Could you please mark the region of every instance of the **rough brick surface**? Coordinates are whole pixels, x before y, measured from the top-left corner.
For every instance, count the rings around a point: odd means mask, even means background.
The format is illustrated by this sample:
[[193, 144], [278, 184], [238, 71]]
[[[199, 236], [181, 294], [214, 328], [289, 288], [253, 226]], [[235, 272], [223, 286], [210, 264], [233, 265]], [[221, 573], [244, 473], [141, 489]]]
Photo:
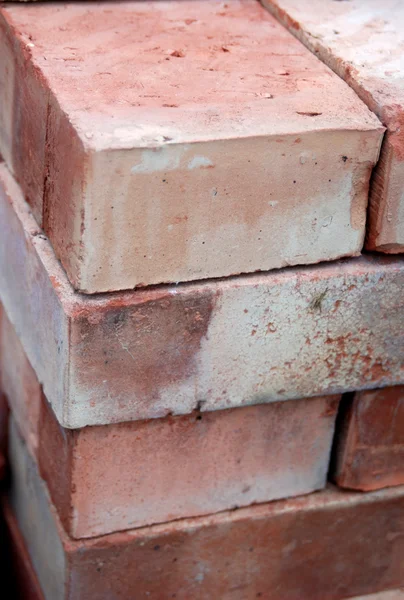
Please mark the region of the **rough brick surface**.
[[402, 64], [402, 56], [404, 48], [404, 4], [395, 0], [382, 1], [376, 0], [352, 0], [348, 2], [337, 2], [330, 0], [263, 0], [264, 4], [302, 41], [320, 58], [346, 81], [378, 116], [388, 130], [384, 140], [380, 160], [374, 175], [371, 191], [367, 248], [395, 254], [404, 251], [404, 78]]
[[76, 289], [91, 293], [164, 282], [186, 281], [322, 261], [359, 253], [363, 245], [369, 176], [378, 154], [384, 128], [352, 90], [288, 33], [256, 0], [234, 0], [225, 5], [213, 0], [185, 0], [167, 2], [77, 3], [3, 7], [0, 12], [0, 53], [4, 57], [0, 80], [3, 118], [0, 122], [0, 150], [15, 174]]
[[190, 415], [71, 430], [61, 428], [46, 400], [41, 398], [40, 387], [26, 358], [21, 352], [20, 343], [3, 311], [3, 330], [6, 331], [2, 367], [8, 382], [8, 397], [14, 418], [33, 455], [37, 455], [42, 475], [47, 482], [53, 501], [65, 526], [74, 538], [88, 537], [178, 518], [212, 513], [239, 506], [307, 493], [325, 487], [336, 412], [339, 396], [307, 399], [205, 413], [196, 412]]
[[11, 449], [14, 477], [11, 497], [12, 505], [47, 599], [104, 600], [107, 594], [117, 600], [136, 598], [194, 600], [252, 600], [258, 598], [274, 600], [334, 600], [401, 587], [404, 581], [404, 488], [395, 488], [367, 494], [348, 493], [332, 489], [291, 500], [285, 500], [210, 516], [178, 521], [75, 542], [68, 538], [59, 524], [34, 465], [17, 434], [12, 427]]
[[19, 340], [0, 303], [0, 392], [4, 393], [10, 404], [16, 421], [31, 452], [35, 454], [37, 446], [39, 413], [41, 398], [41, 387], [35, 373], [30, 364]]
[[240, 506], [308, 493], [325, 487], [338, 398], [333, 396], [275, 403], [201, 414], [195, 414], [73, 430], [62, 430], [48, 406], [44, 403], [40, 427], [39, 458], [40, 468], [62, 520], [74, 538], [91, 537], [125, 529], [192, 516], [208, 514]]
[[187, 413], [199, 408], [205, 411], [391, 385], [404, 384], [403, 299], [404, 263], [395, 257], [368, 257], [310, 268], [297, 268], [224, 280], [88, 297], [74, 292], [53, 253], [49, 242], [40, 232], [17, 187], [3, 165], [0, 169], [0, 234], [4, 242], [0, 247], [0, 297], [27, 355], [61, 424], [70, 428]]
[[339, 423], [336, 439], [337, 443], [335, 461], [335, 467], [333, 475], [337, 483], [343, 487], [368, 491], [385, 487], [404, 484], [404, 386], [398, 386], [374, 391], [360, 392], [353, 397], [344, 401]]

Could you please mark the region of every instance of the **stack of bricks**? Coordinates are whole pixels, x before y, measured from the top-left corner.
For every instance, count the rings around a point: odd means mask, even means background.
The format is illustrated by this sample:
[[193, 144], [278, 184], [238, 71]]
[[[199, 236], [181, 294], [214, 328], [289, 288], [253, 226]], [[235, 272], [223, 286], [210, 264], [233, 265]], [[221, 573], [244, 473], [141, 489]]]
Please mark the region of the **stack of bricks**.
[[53, 600], [213, 600], [334, 600], [357, 597], [390, 600], [404, 597], [404, 421], [404, 264], [399, 252], [404, 251], [404, 69], [400, 63], [404, 40], [398, 29], [404, 10], [396, 2], [311, 0], [236, 0], [146, 0], [142, 2], [5, 4], [0, 8], [0, 298], [0, 387], [9, 407], [8, 448], [10, 484], [2, 506], [26, 598]]

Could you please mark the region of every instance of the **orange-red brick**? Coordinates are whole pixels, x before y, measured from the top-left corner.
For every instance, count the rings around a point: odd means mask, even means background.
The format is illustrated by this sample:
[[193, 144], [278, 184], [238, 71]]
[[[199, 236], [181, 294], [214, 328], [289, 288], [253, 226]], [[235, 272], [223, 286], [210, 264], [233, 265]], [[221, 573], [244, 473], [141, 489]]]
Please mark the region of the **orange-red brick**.
[[404, 385], [371, 391], [359, 392], [352, 397], [343, 400], [336, 436], [336, 443], [335, 466], [333, 472], [333, 476], [336, 482], [342, 487], [368, 491], [390, 486], [400, 485], [404, 484]]

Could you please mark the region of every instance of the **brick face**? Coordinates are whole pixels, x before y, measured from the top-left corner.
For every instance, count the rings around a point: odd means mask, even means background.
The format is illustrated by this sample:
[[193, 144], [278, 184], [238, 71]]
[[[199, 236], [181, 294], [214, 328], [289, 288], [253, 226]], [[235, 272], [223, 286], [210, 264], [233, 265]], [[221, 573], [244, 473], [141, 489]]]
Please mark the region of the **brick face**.
[[[169, 282], [197, 280], [359, 255], [364, 240], [368, 185], [372, 167], [377, 160], [384, 129], [352, 90], [289, 34], [254, 0], [235, 0], [220, 8], [216, 0], [190, 1], [157, 2], [117, 3], [105, 19], [105, 5], [68, 3], [62, 15], [57, 5], [46, 3], [32, 7], [6, 6], [0, 10], [0, 52], [6, 57], [1, 99], [7, 119], [0, 129], [0, 150], [15, 174], [76, 289], [91, 293]], [[132, 78], [127, 76], [127, 64], [132, 64]]]
[[209, 514], [228, 509], [311, 492], [325, 487], [338, 397], [322, 397], [182, 416], [73, 430], [61, 430], [47, 404], [43, 406], [40, 430], [38, 459], [42, 476], [46, 481], [54, 502], [65, 525], [74, 538], [91, 537], [119, 530], [191, 516]]
[[402, 3], [390, 0], [381, 3], [377, 0], [370, 0], [365, 3], [360, 0], [337, 3], [320, 0], [305, 2], [298, 0], [263, 0], [263, 4], [300, 40], [350, 85], [387, 128], [382, 147], [380, 159], [374, 172], [371, 185], [366, 246], [369, 250], [375, 250], [387, 253], [400, 253], [404, 251], [404, 196], [402, 192], [404, 185], [404, 82], [402, 75], [401, 49], [404, 42], [404, 8]]
[[281, 400], [340, 393], [348, 390], [403, 384], [404, 368], [402, 336], [404, 264], [396, 257], [369, 257], [306, 268], [292, 268], [264, 274], [89, 297], [75, 292], [70, 285], [47, 240], [40, 232], [10, 175], [3, 166], [0, 170], [0, 225], [4, 243], [0, 248], [0, 297], [28, 357], [61, 424], [70, 428], [190, 413], [199, 407], [202, 412]]
[[235, 507], [308, 493], [325, 487], [337, 407], [339, 398], [334, 396], [305, 399], [203, 413], [196, 411], [189, 415], [70, 430], [59, 425], [22, 350], [14, 330], [3, 311], [1, 323], [1, 368], [7, 375], [5, 388], [14, 418], [33, 456], [37, 457], [42, 477], [46, 480], [52, 499], [65, 526], [74, 538], [91, 537], [129, 528], [191, 516], [213, 513]]
[[366, 491], [391, 486], [404, 484], [404, 386], [398, 386], [384, 389], [356, 393], [354, 397], [345, 401], [346, 407], [340, 418], [336, 434], [335, 465], [333, 476], [339, 486]]
[[[246, 600], [265, 598], [272, 600], [339, 600], [403, 586], [404, 534], [404, 487], [399, 487], [367, 494], [344, 492], [331, 487], [325, 491], [285, 501], [279, 501], [211, 516], [178, 521], [79, 541], [72, 541], [59, 525], [43, 484], [16, 431], [12, 428], [12, 458], [15, 475], [11, 497], [13, 506], [47, 599], [102, 600], [107, 592], [118, 600], [130, 597], [170, 598], [208, 600], [215, 598]], [[44, 537], [48, 543], [44, 551]]]

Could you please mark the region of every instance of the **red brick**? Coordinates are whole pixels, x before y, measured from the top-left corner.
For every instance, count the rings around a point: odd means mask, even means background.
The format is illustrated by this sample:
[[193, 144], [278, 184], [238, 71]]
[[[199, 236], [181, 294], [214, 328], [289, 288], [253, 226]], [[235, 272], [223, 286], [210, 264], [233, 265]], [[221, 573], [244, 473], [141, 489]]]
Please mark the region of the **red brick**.
[[262, 0], [264, 4], [299, 39], [353, 88], [359, 96], [378, 117], [387, 128], [379, 161], [374, 172], [370, 192], [370, 203], [368, 217], [368, 232], [366, 248], [387, 253], [404, 252], [404, 84], [402, 58], [402, 50], [404, 43], [404, 4], [395, 0], [351, 0], [347, 2], [326, 2], [322, 0]]
[[384, 389], [356, 393], [354, 397], [344, 401], [338, 428], [336, 434], [336, 449], [334, 479], [342, 487], [367, 491], [385, 487], [404, 484], [404, 386], [398, 386]]
[[397, 257], [365, 257], [307, 268], [291, 268], [265, 274], [115, 293], [86, 296], [73, 290], [50, 245], [33, 219], [19, 189], [4, 166], [0, 168], [0, 238], [0, 298], [61, 425], [72, 428], [190, 413], [199, 407], [204, 412], [237, 407], [404, 383], [404, 348], [402, 341], [404, 262]]
[[240, 506], [308, 493], [325, 487], [338, 397], [322, 397], [174, 417], [72, 430], [61, 429], [50, 408], [44, 402], [40, 427], [38, 459], [42, 476], [46, 481], [54, 503], [63, 522], [74, 538], [91, 537], [125, 529], [192, 516], [208, 514]]
[[137, 598], [190, 600], [210, 600], [215, 597], [224, 600], [334, 600], [401, 587], [404, 583], [404, 487], [399, 487], [367, 494], [352, 493], [331, 488], [325, 491], [301, 497], [213, 515], [152, 526], [80, 541], [72, 541], [61, 527], [31, 458], [13, 428], [11, 448], [13, 475], [12, 504], [47, 600], [104, 600], [109, 597], [119, 600]]
[[384, 129], [355, 93], [288, 33], [254, 0], [233, 0], [225, 5], [213, 0], [174, 0], [163, 5], [159, 2], [71, 3], [22, 6], [9, 4], [0, 10], [0, 52], [5, 58], [0, 87], [4, 118], [0, 133], [0, 149], [38, 215], [40, 210], [44, 227], [75, 288], [88, 293], [125, 289], [164, 282], [197, 280], [358, 255], [363, 245], [370, 173], [378, 156]]
[[[239, 506], [307, 493], [325, 487], [336, 412], [339, 396], [306, 399], [204, 413], [197, 411], [190, 415], [71, 430], [61, 428], [46, 400], [41, 398], [41, 389], [25, 356], [13, 328], [3, 312], [3, 337], [2, 368], [7, 377], [7, 393], [14, 418], [33, 455], [37, 454], [42, 476], [46, 479], [54, 503], [65, 526], [74, 538], [90, 537], [128, 528], [190, 516], [207, 514]], [[42, 416], [38, 425], [40, 407]]]
[[3, 157], [18, 176], [23, 183], [25, 196], [39, 222], [42, 222], [42, 202], [44, 191], [44, 171], [43, 166], [45, 158], [46, 132], [46, 116], [49, 99], [49, 94], [42, 91], [43, 78], [30, 59], [29, 47], [24, 44], [19, 36], [0, 17], [1, 58], [0, 65], [0, 85], [2, 98], [0, 116], [0, 151]]

